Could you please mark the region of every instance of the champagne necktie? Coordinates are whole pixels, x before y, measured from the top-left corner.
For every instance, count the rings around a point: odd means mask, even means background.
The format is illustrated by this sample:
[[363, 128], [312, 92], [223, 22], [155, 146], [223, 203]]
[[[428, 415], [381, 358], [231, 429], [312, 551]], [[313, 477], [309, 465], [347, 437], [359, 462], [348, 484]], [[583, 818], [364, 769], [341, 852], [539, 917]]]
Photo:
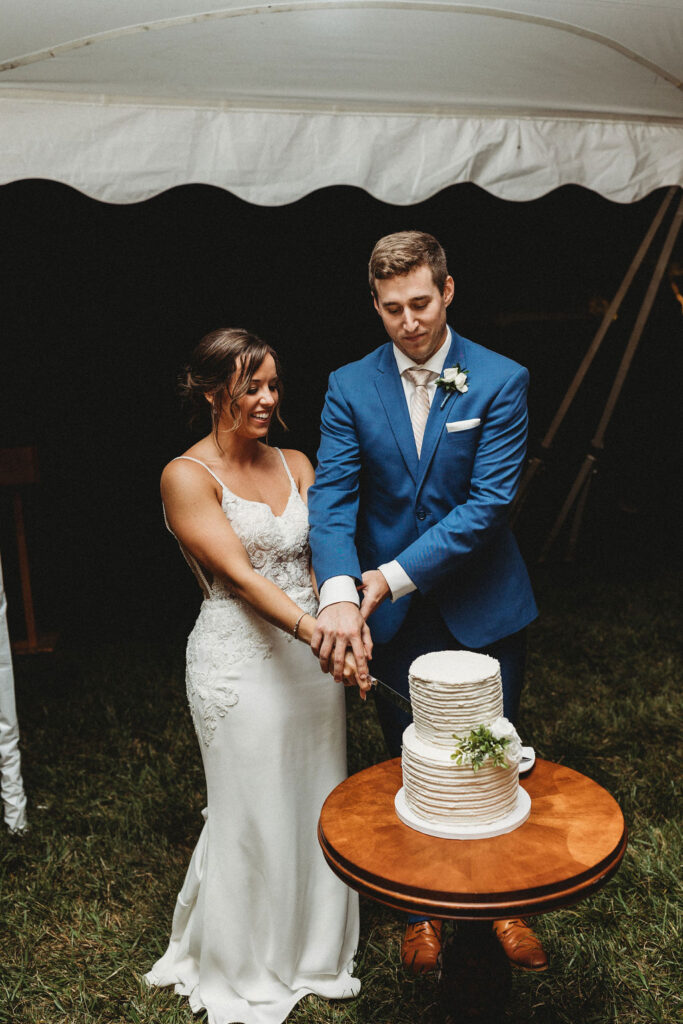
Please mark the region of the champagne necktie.
[[414, 384], [415, 391], [410, 404], [410, 414], [417, 451], [419, 457], [421, 453], [422, 442], [430, 408], [430, 399], [428, 389], [428, 384], [439, 375], [424, 368], [412, 367], [404, 371], [404, 376]]

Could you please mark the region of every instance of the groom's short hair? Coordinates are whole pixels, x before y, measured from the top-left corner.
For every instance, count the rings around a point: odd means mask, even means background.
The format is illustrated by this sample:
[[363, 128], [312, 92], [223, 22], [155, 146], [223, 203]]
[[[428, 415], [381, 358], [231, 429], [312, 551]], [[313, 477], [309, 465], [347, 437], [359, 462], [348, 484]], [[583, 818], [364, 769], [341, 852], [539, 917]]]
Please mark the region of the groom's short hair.
[[448, 272], [445, 252], [437, 239], [426, 233], [412, 230], [399, 232], [382, 237], [376, 244], [372, 252], [369, 263], [369, 283], [373, 296], [377, 296], [376, 281], [407, 274], [417, 267], [425, 265], [430, 267], [435, 285], [443, 293]]

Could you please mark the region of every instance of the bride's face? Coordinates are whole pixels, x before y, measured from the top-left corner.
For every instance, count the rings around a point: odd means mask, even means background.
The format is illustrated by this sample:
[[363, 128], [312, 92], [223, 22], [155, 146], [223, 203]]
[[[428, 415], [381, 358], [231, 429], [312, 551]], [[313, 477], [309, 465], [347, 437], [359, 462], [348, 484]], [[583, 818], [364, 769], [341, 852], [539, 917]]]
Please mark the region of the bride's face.
[[[244, 395], [239, 399], [237, 404], [241, 414], [241, 423], [235, 432], [240, 436], [250, 438], [260, 438], [266, 436], [273, 415], [277, 407], [279, 397], [277, 388], [278, 378], [273, 357], [269, 353], [255, 372]], [[228, 403], [226, 403], [225, 413], [232, 427], [233, 421]]]

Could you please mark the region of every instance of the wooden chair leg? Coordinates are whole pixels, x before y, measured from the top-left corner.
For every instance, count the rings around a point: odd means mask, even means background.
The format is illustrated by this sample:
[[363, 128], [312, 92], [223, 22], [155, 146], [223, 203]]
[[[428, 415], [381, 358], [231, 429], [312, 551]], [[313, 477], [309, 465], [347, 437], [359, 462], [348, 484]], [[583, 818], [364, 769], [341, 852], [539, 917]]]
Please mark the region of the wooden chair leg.
[[21, 585], [26, 631], [27, 644], [29, 649], [36, 649], [38, 645], [29, 563], [21, 492], [17, 489], [13, 494], [13, 506]]

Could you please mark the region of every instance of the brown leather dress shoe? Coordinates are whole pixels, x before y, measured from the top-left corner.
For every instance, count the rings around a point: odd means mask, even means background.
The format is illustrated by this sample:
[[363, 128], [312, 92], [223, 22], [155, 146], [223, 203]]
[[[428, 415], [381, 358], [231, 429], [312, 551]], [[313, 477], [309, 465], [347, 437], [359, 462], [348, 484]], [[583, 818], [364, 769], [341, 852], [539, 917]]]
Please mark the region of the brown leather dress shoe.
[[441, 969], [442, 934], [443, 922], [439, 920], [425, 920], [408, 924], [403, 940], [401, 952], [401, 958], [403, 967], [417, 975]]
[[528, 971], [540, 972], [548, 969], [548, 958], [538, 938], [522, 918], [509, 919], [497, 920], [493, 922], [493, 929], [508, 959], [516, 966]]

